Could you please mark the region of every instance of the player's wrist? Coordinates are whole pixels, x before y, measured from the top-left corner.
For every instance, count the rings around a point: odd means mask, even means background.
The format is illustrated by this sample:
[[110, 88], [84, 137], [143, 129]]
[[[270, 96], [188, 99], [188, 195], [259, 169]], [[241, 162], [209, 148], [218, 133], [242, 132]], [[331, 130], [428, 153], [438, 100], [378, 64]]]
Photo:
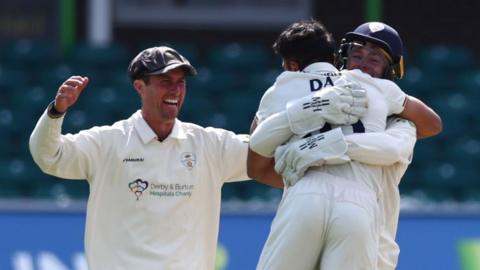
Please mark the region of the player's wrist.
[[63, 117], [65, 115], [66, 111], [65, 112], [61, 112], [56, 109], [55, 104], [55, 100], [49, 103], [47, 110], [47, 113], [50, 118], [54, 118], [54, 119]]

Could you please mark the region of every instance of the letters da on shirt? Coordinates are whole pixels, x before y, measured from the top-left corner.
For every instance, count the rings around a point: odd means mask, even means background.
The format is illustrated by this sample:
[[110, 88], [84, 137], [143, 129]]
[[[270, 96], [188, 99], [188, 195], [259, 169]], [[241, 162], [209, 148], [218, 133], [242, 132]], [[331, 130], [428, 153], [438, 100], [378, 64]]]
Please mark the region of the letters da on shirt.
[[334, 84], [332, 78], [329, 76], [338, 76], [338, 74], [333, 73], [331, 74], [325, 74], [326, 76], [323, 82], [319, 79], [310, 79], [309, 84], [310, 82], [310, 91], [313, 92], [317, 91], [323, 88], [330, 86], [334, 86]]

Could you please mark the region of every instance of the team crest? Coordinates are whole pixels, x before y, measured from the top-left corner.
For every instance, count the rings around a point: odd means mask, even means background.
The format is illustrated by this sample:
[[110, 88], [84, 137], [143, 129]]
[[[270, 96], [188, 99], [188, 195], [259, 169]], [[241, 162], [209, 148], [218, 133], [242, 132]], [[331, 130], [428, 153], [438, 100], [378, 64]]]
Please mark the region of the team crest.
[[375, 22], [373, 22], [369, 24], [369, 28], [373, 33], [384, 30], [385, 27], [383, 23]]
[[181, 162], [187, 169], [191, 170], [196, 164], [196, 157], [194, 153], [186, 152], [185, 152], [181, 154]]
[[136, 179], [128, 184], [128, 185], [130, 189], [135, 195], [138, 201], [143, 192], [144, 191], [148, 188], [149, 184], [147, 181], [144, 181], [140, 179]]

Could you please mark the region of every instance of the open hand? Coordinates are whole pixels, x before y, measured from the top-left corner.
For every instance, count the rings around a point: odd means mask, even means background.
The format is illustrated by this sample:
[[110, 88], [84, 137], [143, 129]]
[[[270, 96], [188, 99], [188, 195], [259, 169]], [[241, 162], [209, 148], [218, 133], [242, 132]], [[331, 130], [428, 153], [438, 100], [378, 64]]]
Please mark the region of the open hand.
[[89, 81], [88, 77], [76, 76], [72, 76], [64, 82], [59, 88], [56, 95], [55, 100], [55, 110], [59, 112], [59, 113], [63, 113], [76, 102], [78, 98], [81, 93], [86, 87]]

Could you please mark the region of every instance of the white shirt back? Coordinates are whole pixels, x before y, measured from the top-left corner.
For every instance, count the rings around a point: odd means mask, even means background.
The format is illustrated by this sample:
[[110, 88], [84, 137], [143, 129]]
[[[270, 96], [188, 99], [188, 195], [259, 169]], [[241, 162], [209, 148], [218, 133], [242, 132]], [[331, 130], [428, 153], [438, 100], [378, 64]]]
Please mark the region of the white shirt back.
[[[366, 116], [362, 117], [361, 122], [350, 126], [342, 126], [342, 131], [346, 134], [354, 132], [366, 132], [385, 131], [386, 119], [388, 115], [400, 113], [403, 109], [403, 105], [406, 95], [396, 84], [388, 80], [379, 79], [373, 78], [369, 75], [358, 70], [346, 71], [339, 72], [335, 67], [328, 63], [314, 63], [305, 68], [303, 72], [292, 72], [286, 71], [279, 75], [276, 81], [265, 93], [261, 100], [257, 114], [257, 118], [259, 122], [263, 121], [268, 116], [284, 110], [287, 102], [307, 95], [314, 91], [321, 91], [322, 88], [333, 85], [340, 77], [360, 83], [361, 86], [366, 89], [369, 105]], [[374, 166], [353, 161], [348, 163], [340, 165], [329, 165], [316, 168], [318, 170], [350, 180], [360, 181], [366, 185], [378, 195], [381, 191], [382, 170], [381, 166]], [[329, 128], [336, 128], [333, 124]]]

